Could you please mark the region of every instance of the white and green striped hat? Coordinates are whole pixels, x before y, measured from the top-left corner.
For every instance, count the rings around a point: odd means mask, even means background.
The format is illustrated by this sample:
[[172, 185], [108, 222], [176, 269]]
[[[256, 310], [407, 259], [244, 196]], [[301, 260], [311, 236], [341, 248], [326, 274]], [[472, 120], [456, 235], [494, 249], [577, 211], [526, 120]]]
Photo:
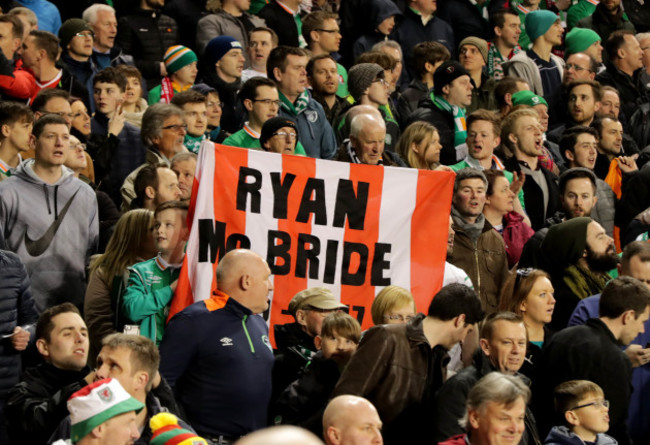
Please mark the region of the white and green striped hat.
[[163, 57], [167, 72], [171, 75], [184, 67], [192, 63], [197, 61], [197, 56], [190, 48], [180, 45], [176, 45], [168, 48]]
[[67, 404], [71, 420], [71, 443], [76, 443], [91, 432], [94, 428], [114, 417], [132, 411], [139, 412], [145, 407], [142, 403], [130, 396], [117, 380], [108, 378], [96, 382], [81, 389], [73, 394], [68, 400]]

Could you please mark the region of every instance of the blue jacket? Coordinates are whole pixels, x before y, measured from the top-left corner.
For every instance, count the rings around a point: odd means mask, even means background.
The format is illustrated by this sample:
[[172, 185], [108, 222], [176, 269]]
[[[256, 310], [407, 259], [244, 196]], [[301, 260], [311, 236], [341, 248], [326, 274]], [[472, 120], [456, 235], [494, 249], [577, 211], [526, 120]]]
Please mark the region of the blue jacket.
[[287, 109], [284, 105], [280, 107], [279, 116], [290, 118], [297, 123], [299, 139], [309, 157], [324, 159], [332, 159], [335, 155], [337, 151], [337, 144], [334, 132], [327, 118], [322, 105], [312, 98], [310, 92], [306, 90], [310, 97], [307, 107], [297, 115]]
[[57, 7], [51, 2], [44, 0], [18, 0], [18, 3], [22, 6], [26, 7], [33, 11], [37, 18], [39, 30], [47, 31], [57, 35], [61, 26], [61, 16]]
[[[30, 288], [30, 281], [25, 267], [17, 255], [8, 251], [0, 250], [0, 336], [11, 334], [15, 327], [35, 323], [38, 318]], [[0, 341], [0, 401], [5, 400], [8, 392], [19, 381], [21, 364], [20, 359], [20, 353], [15, 350], [11, 343], [11, 338], [5, 338]]]
[[160, 348], [161, 360], [160, 372], [175, 391], [177, 400], [184, 408], [187, 420], [200, 435], [217, 436], [240, 436], [267, 426], [267, 411], [272, 389], [271, 376], [274, 359], [268, 336], [268, 328], [263, 318], [254, 314], [248, 309], [224, 293], [216, 291], [210, 299], [193, 304], [174, 316], [167, 326]]
[[[650, 443], [650, 424], [647, 419], [650, 419], [650, 404], [647, 403], [647, 389], [650, 384], [650, 364], [645, 365], [633, 368], [632, 373], [632, 381], [633, 391], [630, 400], [628, 416], [628, 425], [630, 434], [635, 443]], [[582, 325], [590, 318], [598, 318], [599, 308], [600, 294], [589, 297], [580, 301], [569, 319], [568, 326]], [[644, 324], [645, 332], [636, 337], [631, 343], [640, 345], [645, 348], [650, 341], [650, 320]]]
[[[146, 151], [140, 138], [140, 129], [127, 122], [118, 136], [119, 144], [112, 153], [89, 153], [95, 162], [96, 181], [100, 186], [100, 190], [107, 192], [119, 208], [121, 201], [120, 189], [127, 176], [146, 161]], [[108, 135], [108, 120], [106, 116], [97, 111], [91, 121], [92, 135]]]
[[[585, 442], [581, 438], [564, 426], [556, 426], [551, 429], [545, 441], [545, 445], [585, 445]], [[603, 434], [597, 434], [594, 445], [617, 445], [617, 441], [610, 436]]]
[[456, 49], [455, 37], [451, 26], [443, 20], [437, 17], [430, 19], [426, 26], [422, 24], [421, 16], [412, 11], [410, 7], [405, 7], [404, 16], [398, 28], [393, 32], [395, 40], [400, 43], [405, 60], [404, 65], [407, 69], [409, 77], [408, 81], [418, 77], [413, 70], [414, 64], [412, 53], [412, 48], [417, 44], [424, 41], [435, 41], [444, 45], [450, 52], [454, 56]]

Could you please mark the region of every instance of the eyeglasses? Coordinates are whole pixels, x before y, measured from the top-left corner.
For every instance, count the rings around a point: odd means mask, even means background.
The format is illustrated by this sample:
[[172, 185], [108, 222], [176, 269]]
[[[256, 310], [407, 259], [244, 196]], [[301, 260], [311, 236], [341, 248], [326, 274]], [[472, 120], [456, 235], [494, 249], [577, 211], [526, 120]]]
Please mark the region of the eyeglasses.
[[[584, 71], [582, 70], [587, 70], [589, 69], [573, 64], [566, 64], [565, 66], [565, 70], [573, 69], [577, 72]], [[590, 69], [589, 71], [591, 71]]]
[[414, 315], [409, 315], [405, 316], [401, 315], [384, 315], [383, 318], [387, 320], [404, 322], [408, 322], [412, 321], [415, 317]]
[[378, 78], [373, 81], [373, 83], [374, 83], [378, 82], [385, 86], [389, 84], [388, 83], [385, 79], [381, 78]]
[[295, 133], [281, 132], [280, 132], [273, 133], [273, 136], [279, 136], [285, 138], [288, 136], [291, 140], [295, 140], [297, 136], [297, 134]]
[[317, 29], [314, 31], [320, 32], [324, 32], [332, 34], [336, 34], [340, 33], [340, 29], [329, 30], [325, 29]]
[[220, 107], [222, 106], [222, 102], [218, 101], [214, 102], [209, 101], [211, 102], [207, 102], [207, 104], [206, 104], [208, 108], [216, 107]]
[[267, 106], [273, 104], [279, 107], [281, 105], [281, 101], [280, 100], [264, 99], [254, 99], [253, 102], [260, 102]]
[[80, 148], [84, 150], [85, 152], [86, 148], [86, 144], [80, 143], [72, 145], [71, 144], [71, 148], [74, 149]]
[[94, 32], [90, 31], [86, 31], [84, 32], [80, 32], [75, 34], [74, 36], [84, 38], [88, 37], [93, 38], [94, 38]]
[[175, 125], [170, 125], [162, 127], [163, 130], [171, 130], [175, 132], [179, 132], [179, 130], [186, 131], [188, 127], [186, 124], [182, 124], [182, 125], [177, 124]]
[[611, 403], [607, 400], [599, 400], [601, 401], [597, 401], [577, 406], [570, 409], [567, 411], [570, 411], [586, 407], [593, 406], [598, 408], [599, 407], [609, 408]]

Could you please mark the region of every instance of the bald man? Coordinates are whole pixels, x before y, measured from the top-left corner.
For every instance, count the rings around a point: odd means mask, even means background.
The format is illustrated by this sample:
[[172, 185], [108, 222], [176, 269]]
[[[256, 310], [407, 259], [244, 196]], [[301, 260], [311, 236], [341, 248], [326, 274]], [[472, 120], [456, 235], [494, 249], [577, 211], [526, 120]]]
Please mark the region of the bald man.
[[295, 426], [284, 425], [282, 426], [276, 426], [264, 429], [250, 434], [235, 443], [237, 445], [323, 445], [323, 442], [315, 435], [309, 431]]
[[174, 316], [168, 325], [160, 347], [161, 361], [160, 371], [175, 391], [178, 402], [183, 405], [188, 422], [193, 425], [199, 435], [215, 443], [233, 443], [240, 437], [266, 426], [266, 413], [271, 394], [271, 375], [274, 359], [268, 337], [268, 328], [263, 318], [256, 315], [263, 313], [269, 307], [268, 294], [272, 289], [271, 272], [266, 262], [259, 255], [249, 250], [241, 249], [228, 252], [218, 264], [216, 271], [217, 289], [210, 299], [193, 304]]
[[364, 445], [368, 444], [383, 445], [383, 439], [381, 434], [382, 422], [375, 407], [366, 398], [350, 395], [342, 395], [331, 400], [325, 410], [323, 417], [323, 433], [326, 445]]

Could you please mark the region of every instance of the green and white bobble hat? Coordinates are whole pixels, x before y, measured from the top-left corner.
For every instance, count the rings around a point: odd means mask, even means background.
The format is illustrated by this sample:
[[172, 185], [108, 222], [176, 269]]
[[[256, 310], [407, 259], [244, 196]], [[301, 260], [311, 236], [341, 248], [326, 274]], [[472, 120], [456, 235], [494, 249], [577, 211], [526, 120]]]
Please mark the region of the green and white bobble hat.
[[71, 421], [71, 443], [76, 443], [91, 432], [94, 428], [114, 417], [132, 411], [139, 412], [145, 407], [142, 403], [130, 396], [117, 380], [109, 378], [93, 383], [72, 394], [67, 403]]

